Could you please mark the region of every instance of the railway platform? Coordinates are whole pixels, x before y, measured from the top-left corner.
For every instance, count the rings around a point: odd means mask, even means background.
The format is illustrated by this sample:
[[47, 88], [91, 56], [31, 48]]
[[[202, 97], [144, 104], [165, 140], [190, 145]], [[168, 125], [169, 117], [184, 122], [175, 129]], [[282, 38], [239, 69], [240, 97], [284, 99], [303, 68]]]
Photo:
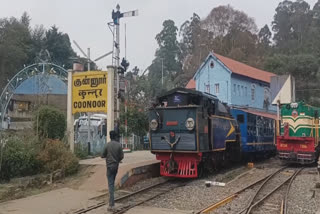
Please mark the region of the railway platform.
[[[67, 187], [50, 191], [20, 199], [10, 201], [2, 203], [0, 203], [0, 214], [4, 214], [8, 213], [13, 214], [44, 214], [71, 213], [75, 210], [87, 207], [95, 203], [91, 199], [107, 193], [107, 188], [106, 167], [105, 160], [98, 157], [93, 159], [81, 160], [80, 165], [90, 165], [90, 171], [88, 176], [85, 180], [81, 181], [79, 185], [75, 187]], [[153, 167], [157, 165], [158, 161], [154, 158], [156, 157], [148, 151], [137, 151], [130, 153], [125, 153], [123, 161], [119, 167], [116, 183], [117, 187], [121, 187], [130, 183], [134, 183], [138, 180], [142, 179]]]

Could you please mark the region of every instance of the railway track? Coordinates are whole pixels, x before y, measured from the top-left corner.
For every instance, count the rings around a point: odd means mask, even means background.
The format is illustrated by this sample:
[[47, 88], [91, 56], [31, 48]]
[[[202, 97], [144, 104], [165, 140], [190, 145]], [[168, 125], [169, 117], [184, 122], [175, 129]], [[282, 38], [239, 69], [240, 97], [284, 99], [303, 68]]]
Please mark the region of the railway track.
[[[255, 210], [255, 214], [265, 208], [262, 206], [258, 206], [285, 185], [289, 182], [285, 194], [282, 194], [282, 204], [278, 206], [271, 203], [267, 205], [272, 206], [273, 212], [271, 213], [276, 213], [287, 214], [287, 206], [288, 196], [291, 185], [296, 177], [304, 168], [294, 169], [290, 170], [294, 172], [287, 171], [288, 167], [283, 167], [255, 182], [249, 185], [230, 195], [222, 200], [207, 207], [195, 213], [198, 214], [203, 213], [207, 213], [211, 212], [228, 203], [232, 201], [243, 192], [249, 189], [257, 188], [251, 198], [249, 202], [238, 214], [248, 214]], [[279, 211], [274, 211], [276, 209]], [[256, 185], [260, 184], [260, 186]]]
[[[285, 175], [281, 172], [288, 168], [285, 168], [267, 179], [262, 184], [255, 193], [251, 199], [247, 207], [240, 211], [238, 214], [242, 214], [243, 213], [247, 214], [251, 213], [254, 209], [256, 210], [255, 214], [256, 213], [260, 211], [264, 212], [265, 208], [263, 206], [259, 206], [278, 190], [286, 185], [286, 183], [290, 181], [289, 185], [287, 186], [287, 190], [285, 194], [284, 199], [279, 207], [280, 214], [284, 212], [284, 207], [286, 207], [288, 195], [291, 185], [296, 176], [301, 172], [302, 168], [295, 170], [294, 171], [294, 172], [289, 175]], [[272, 208], [276, 209], [278, 208], [276, 205]]]
[[282, 201], [280, 214], [287, 214], [288, 212], [288, 208], [287, 210], [288, 204], [288, 200], [290, 188], [291, 188], [292, 184], [296, 177], [304, 168], [301, 168], [297, 170], [291, 178], [289, 183], [287, 187], [287, 188], [283, 201]]
[[[153, 199], [169, 192], [176, 188], [181, 187], [186, 185], [190, 181], [184, 181], [182, 182], [178, 180], [174, 179], [174, 180], [169, 179], [165, 181], [154, 185], [150, 186], [129, 194], [116, 198], [114, 202], [119, 203], [123, 204], [112, 213], [116, 214], [120, 214], [124, 213], [130, 209], [134, 207], [142, 204]], [[89, 212], [108, 205], [108, 202], [100, 202], [96, 204], [86, 208], [87, 209], [81, 209], [74, 212], [72, 213], [76, 214], [89, 213]]]

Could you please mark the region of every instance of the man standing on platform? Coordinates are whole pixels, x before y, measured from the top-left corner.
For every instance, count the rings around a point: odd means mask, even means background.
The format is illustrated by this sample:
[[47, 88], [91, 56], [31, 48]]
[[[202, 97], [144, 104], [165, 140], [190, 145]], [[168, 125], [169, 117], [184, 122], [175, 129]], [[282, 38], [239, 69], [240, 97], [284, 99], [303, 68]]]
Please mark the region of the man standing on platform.
[[109, 205], [108, 210], [113, 212], [115, 203], [114, 202], [114, 188], [115, 180], [118, 170], [119, 163], [120, 163], [124, 156], [122, 148], [120, 144], [117, 140], [118, 140], [118, 134], [114, 131], [110, 131], [110, 137], [111, 141], [107, 143], [106, 147], [102, 155], [102, 158], [106, 158], [107, 172], [108, 185], [109, 195]]

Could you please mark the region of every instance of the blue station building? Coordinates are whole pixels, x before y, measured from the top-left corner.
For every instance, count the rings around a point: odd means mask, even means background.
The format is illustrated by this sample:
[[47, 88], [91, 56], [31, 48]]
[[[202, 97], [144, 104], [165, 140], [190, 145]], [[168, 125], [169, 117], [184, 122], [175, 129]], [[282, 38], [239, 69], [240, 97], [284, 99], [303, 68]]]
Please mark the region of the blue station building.
[[210, 53], [196, 72], [186, 87], [192, 89], [215, 95], [221, 101], [230, 107], [232, 116], [237, 120], [240, 127], [241, 135], [242, 148], [244, 152], [270, 151], [271, 152], [275, 151], [274, 130], [274, 119], [276, 119], [276, 107], [272, 106], [270, 86], [271, 78], [275, 74], [255, 68], [232, 59], [214, 53]]
[[187, 88], [192, 88], [197, 90], [215, 95], [223, 102], [228, 104], [229, 106], [250, 108], [254, 110], [274, 113], [277, 109], [271, 105], [271, 101], [270, 80], [275, 74], [255, 68], [245, 64], [223, 56], [211, 52], [193, 76], [192, 80], [188, 83]]

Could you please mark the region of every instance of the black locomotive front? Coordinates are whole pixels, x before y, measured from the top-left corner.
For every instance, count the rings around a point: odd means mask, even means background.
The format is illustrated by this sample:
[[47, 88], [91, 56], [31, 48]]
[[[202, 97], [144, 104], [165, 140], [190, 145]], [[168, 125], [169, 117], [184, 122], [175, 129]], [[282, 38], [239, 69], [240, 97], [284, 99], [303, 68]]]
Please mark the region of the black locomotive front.
[[[213, 118], [219, 110], [223, 106], [215, 96], [187, 89], [175, 89], [158, 98], [154, 107], [150, 109], [149, 114], [150, 136], [151, 151], [156, 154], [156, 158], [160, 161], [160, 175], [167, 176], [191, 178], [198, 177], [199, 164], [204, 161], [204, 157], [215, 151], [217, 145], [222, 145], [221, 151], [226, 149], [226, 136], [218, 138], [215, 146], [213, 133], [219, 131], [225, 134], [229, 133], [229, 140], [235, 140], [234, 130], [231, 129], [235, 126], [233, 119], [224, 115]], [[228, 114], [225, 108], [223, 113]], [[217, 127], [220, 127], [220, 131]]]

